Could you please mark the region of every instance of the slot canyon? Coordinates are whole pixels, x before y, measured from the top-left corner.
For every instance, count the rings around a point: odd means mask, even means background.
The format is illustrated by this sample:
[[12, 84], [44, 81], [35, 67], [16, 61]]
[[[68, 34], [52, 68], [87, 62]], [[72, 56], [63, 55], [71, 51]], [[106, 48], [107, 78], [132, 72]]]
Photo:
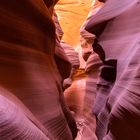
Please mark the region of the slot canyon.
[[140, 140], [140, 57], [140, 0], [48, 0], [0, 0], [0, 93], [0, 140]]

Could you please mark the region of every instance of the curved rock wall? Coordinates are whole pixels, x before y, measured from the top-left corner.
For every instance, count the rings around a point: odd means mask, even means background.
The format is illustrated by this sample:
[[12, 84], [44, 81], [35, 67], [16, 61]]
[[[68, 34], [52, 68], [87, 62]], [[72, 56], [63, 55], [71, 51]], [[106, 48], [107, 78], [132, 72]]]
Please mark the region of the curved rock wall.
[[[72, 140], [72, 134], [70, 130], [71, 125], [74, 121], [69, 111], [66, 106], [62, 93], [62, 88], [61, 77], [57, 68], [54, 58], [56, 37], [54, 24], [51, 18], [52, 6], [47, 8], [45, 4], [49, 4], [47, 0], [44, 2], [39, 0], [33, 0], [29, 1], [27, 0], [21, 1], [23, 0], [16, 1], [0, 0], [0, 7], [1, 10], [0, 15], [0, 31], [1, 29], [0, 36], [0, 86], [5, 90], [0, 90], [1, 98], [2, 101], [0, 107], [0, 123], [5, 125], [4, 129], [0, 129], [0, 139], [5, 140], [30, 138], [31, 139], [37, 140], [58, 139], [56, 140], [63, 139]], [[19, 129], [19, 133], [17, 133], [17, 130], [22, 123], [20, 120], [26, 122], [22, 126], [23, 128]], [[11, 130], [7, 132], [6, 126]], [[36, 134], [31, 138], [31, 133]], [[13, 122], [9, 127], [8, 121], [10, 124], [12, 120]], [[14, 115], [9, 118], [8, 117], [9, 115]], [[28, 127], [29, 131], [25, 129]], [[15, 116], [16, 112], [18, 116]], [[14, 116], [16, 118], [12, 118]], [[11, 133], [13, 134], [11, 137]], [[19, 137], [16, 135], [20, 135]]]
[[134, 139], [138, 140], [140, 136], [139, 131], [136, 131], [140, 129], [140, 121], [139, 96], [140, 92], [139, 87], [139, 64], [138, 60], [139, 48], [139, 25], [133, 25], [132, 20], [138, 23], [140, 19], [137, 13], [139, 12], [139, 0], [129, 1], [124, 1], [119, 3], [117, 0], [108, 0], [100, 10], [100, 11], [95, 14], [88, 23], [85, 28], [89, 32], [94, 34], [97, 38], [96, 42], [92, 46], [95, 52], [99, 54], [100, 57], [103, 62], [99, 78], [94, 109], [94, 113], [96, 114], [97, 118], [97, 124], [96, 133], [99, 140], [107, 140], [111, 139], [126, 140]]

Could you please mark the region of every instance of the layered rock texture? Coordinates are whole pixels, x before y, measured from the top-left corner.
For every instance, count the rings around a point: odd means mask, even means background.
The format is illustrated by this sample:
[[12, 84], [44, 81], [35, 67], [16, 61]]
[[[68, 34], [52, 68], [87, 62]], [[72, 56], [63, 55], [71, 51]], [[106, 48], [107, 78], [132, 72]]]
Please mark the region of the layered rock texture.
[[[140, 50], [140, 0], [108, 0], [104, 3], [94, 0], [60, 0], [58, 3], [58, 0], [20, 0], [16, 1], [0, 0], [0, 93], [0, 140], [84, 140], [140, 140], [140, 64], [139, 60]], [[57, 4], [54, 10], [55, 3]]]
[[[52, 18], [52, 8], [55, 1], [26, 0], [22, 1], [23, 0], [16, 1], [0, 0], [0, 7], [1, 10], [0, 15], [0, 60], [0, 105], [0, 140], [14, 140], [12, 139], [20, 140], [24, 139], [33, 140], [46, 140], [50, 139], [59, 140], [65, 140], [63, 139], [71, 140], [73, 139], [72, 135], [76, 135], [76, 126], [74, 120], [71, 115], [65, 103], [62, 92], [62, 78], [57, 67], [54, 57], [56, 42], [55, 27]], [[67, 76], [69, 76], [70, 70]]]
[[101, 66], [99, 79], [97, 83], [97, 89], [95, 102], [94, 106], [93, 111], [96, 115], [97, 119], [97, 124], [96, 133], [99, 140], [108, 140], [112, 139], [123, 140], [129, 140], [133, 139], [138, 140], [140, 136], [138, 131], [140, 128], [140, 108], [139, 97], [140, 93], [139, 84], [139, 64], [138, 60], [139, 48], [139, 18], [138, 14], [140, 10], [139, 0], [130, 1], [128, 0], [121, 2], [114, 0], [108, 0], [100, 10], [90, 19], [85, 27], [86, 30], [95, 36], [94, 42], [92, 46], [95, 53], [97, 53], [102, 61], [103, 65]]

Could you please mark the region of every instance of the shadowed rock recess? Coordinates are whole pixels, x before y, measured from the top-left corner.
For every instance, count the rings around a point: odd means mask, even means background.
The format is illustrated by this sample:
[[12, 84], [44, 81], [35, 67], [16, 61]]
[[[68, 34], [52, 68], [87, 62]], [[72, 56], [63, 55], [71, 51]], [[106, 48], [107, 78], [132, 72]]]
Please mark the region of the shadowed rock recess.
[[140, 58], [140, 0], [55, 0], [0, 0], [0, 140], [140, 140]]

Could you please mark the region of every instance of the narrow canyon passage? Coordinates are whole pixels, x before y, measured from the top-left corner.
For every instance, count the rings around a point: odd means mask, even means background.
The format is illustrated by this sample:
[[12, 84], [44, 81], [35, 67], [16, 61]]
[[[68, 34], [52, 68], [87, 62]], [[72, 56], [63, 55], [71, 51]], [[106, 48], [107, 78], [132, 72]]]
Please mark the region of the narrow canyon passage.
[[[64, 91], [64, 96], [67, 104], [76, 121], [78, 128], [78, 134], [75, 140], [97, 140], [97, 138], [95, 132], [96, 124], [96, 120], [94, 115], [92, 112], [93, 105], [95, 100], [96, 88], [97, 74], [98, 76], [98, 68], [95, 63], [95, 65], [93, 69], [97, 69], [97, 70], [96, 70], [92, 72], [91, 66], [89, 66], [90, 71], [88, 69], [86, 73], [86, 65], [88, 65], [83, 58], [82, 54], [80, 39], [80, 29], [86, 18], [91, 8], [91, 6], [93, 2], [92, 0], [87, 1], [81, 0], [83, 1], [71, 1], [73, 0], [68, 1], [60, 0], [55, 7], [61, 27], [64, 33], [62, 39], [66, 42], [78, 52], [80, 64], [80, 66], [73, 75], [72, 78], [72, 82], [71, 86]], [[96, 7], [96, 6], [98, 2], [95, 2], [94, 6]], [[93, 62], [88, 62], [92, 64], [89, 65], [94, 65]], [[96, 63], [99, 63], [100, 63], [98, 59]], [[76, 20], [72, 19], [76, 18]], [[92, 57], [91, 60], [89, 61], [92, 61]], [[72, 58], [72, 53], [71, 56]]]
[[[95, 93], [88, 91], [87, 93], [86, 88], [86, 83], [87, 77], [84, 70], [82, 69], [83, 70], [78, 70], [74, 76], [74, 78], [72, 84], [69, 88], [64, 91], [64, 95], [66, 102], [70, 109], [76, 121], [78, 129], [78, 134], [75, 140], [86, 140], [84, 139], [91, 140], [97, 140], [97, 138], [95, 134], [96, 123], [95, 116], [92, 114], [91, 109], [95, 99]], [[91, 83], [95, 85], [95, 90], [96, 88], [96, 83]], [[89, 88], [93, 88], [91, 87], [88, 88], [88, 90], [90, 90]]]
[[[70, 0], [68, 1], [60, 0], [56, 8], [59, 20], [63, 30], [64, 34], [62, 39], [72, 46], [79, 54], [80, 65], [79, 72], [79, 77], [73, 78], [71, 86], [65, 90], [64, 94], [66, 102], [73, 113], [75, 119], [79, 130], [76, 140], [96, 140], [98, 136], [98, 140], [130, 140], [132, 139], [139, 140], [140, 136], [138, 133], [138, 129], [140, 129], [140, 121], [139, 96], [140, 92], [139, 85], [140, 80], [135, 77], [139, 75], [139, 64], [138, 60], [139, 50], [139, 33], [140, 25], [137, 24], [140, 20], [137, 14], [140, 10], [139, 4], [139, 0], [133, 1], [127, 1], [120, 2], [116, 0], [100, 0], [101, 2], [97, 0], [89, 1], [82, 0], [76, 1]], [[86, 77], [80, 76], [80, 68], [84, 69]], [[133, 17], [134, 21], [133, 24], [130, 19]], [[79, 48], [82, 47], [82, 50]]]
[[140, 58], [140, 0], [0, 0], [0, 140], [140, 140]]

